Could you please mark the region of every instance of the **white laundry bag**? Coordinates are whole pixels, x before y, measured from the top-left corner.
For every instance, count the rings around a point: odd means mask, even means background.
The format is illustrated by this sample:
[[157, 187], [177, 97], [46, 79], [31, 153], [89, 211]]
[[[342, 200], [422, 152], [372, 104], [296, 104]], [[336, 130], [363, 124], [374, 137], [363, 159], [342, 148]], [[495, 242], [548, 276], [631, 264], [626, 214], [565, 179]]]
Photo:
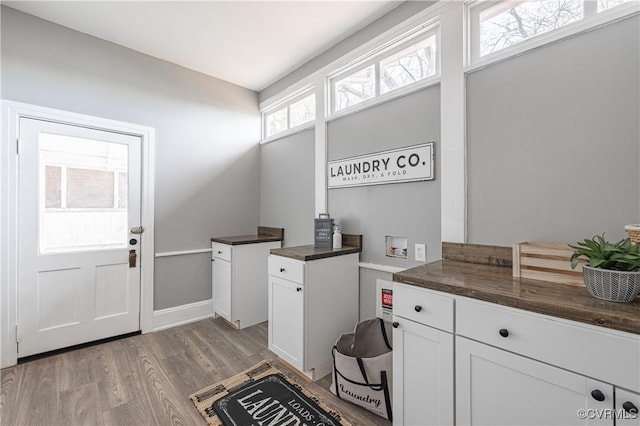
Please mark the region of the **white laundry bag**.
[[392, 347], [390, 341], [391, 334], [388, 322], [378, 318], [363, 321], [357, 324], [353, 333], [346, 333], [341, 335], [333, 348], [333, 382], [330, 388], [331, 392], [340, 398], [362, 407], [388, 420], [392, 420]]

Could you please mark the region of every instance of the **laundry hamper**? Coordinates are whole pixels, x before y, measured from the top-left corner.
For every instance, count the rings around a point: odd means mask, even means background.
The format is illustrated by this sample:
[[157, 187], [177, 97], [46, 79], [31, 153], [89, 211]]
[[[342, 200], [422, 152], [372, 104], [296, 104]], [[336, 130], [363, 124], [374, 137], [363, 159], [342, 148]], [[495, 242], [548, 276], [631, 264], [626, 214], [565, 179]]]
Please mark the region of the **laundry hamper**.
[[362, 407], [388, 420], [392, 420], [392, 353], [390, 324], [378, 318], [363, 321], [357, 324], [353, 333], [342, 334], [338, 339], [333, 349], [333, 382], [330, 388], [331, 392], [340, 398]]

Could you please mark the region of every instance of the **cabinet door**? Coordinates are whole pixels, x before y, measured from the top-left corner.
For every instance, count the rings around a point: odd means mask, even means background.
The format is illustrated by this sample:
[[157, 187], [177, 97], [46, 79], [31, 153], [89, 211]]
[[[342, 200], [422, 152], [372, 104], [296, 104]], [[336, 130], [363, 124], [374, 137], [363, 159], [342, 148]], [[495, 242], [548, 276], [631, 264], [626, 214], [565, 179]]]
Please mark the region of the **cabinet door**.
[[394, 425], [453, 425], [454, 410], [453, 335], [394, 315], [393, 344], [393, 407]]
[[461, 337], [456, 337], [456, 420], [457, 424], [475, 425], [614, 425], [610, 416], [596, 414], [610, 411], [613, 404], [613, 386], [518, 355]]
[[304, 315], [304, 286], [296, 283], [269, 275], [269, 303], [268, 312], [269, 318], [268, 337], [269, 349], [296, 368], [303, 371]]
[[234, 321], [231, 315], [232, 291], [231, 262], [223, 260], [219, 258], [214, 258], [212, 262], [212, 293], [214, 312], [230, 321]]
[[616, 421], [616, 426], [640, 426], [640, 413], [637, 411], [640, 410], [640, 394], [628, 391], [617, 387], [615, 391], [616, 395], [616, 408], [615, 413], [617, 418]]

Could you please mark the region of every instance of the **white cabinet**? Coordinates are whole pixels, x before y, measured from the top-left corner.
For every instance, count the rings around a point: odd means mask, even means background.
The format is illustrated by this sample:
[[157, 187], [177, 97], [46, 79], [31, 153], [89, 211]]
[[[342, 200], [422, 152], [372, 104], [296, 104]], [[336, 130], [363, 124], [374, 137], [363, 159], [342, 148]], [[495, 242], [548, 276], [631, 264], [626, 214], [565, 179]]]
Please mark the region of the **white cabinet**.
[[[614, 395], [613, 386], [599, 381], [518, 355], [461, 337], [456, 337], [456, 419], [458, 424], [471, 425], [607, 425], [614, 424], [604, 416], [589, 416], [588, 413], [602, 413], [613, 407]], [[584, 415], [580, 419], [581, 410], [585, 410]]]
[[275, 242], [264, 242], [234, 245], [212, 242], [212, 287], [213, 309], [214, 316], [223, 318], [238, 328], [243, 328], [268, 320], [268, 305], [267, 260], [270, 249], [281, 247], [281, 241]]
[[269, 256], [269, 293], [268, 314], [269, 318], [268, 339], [269, 349], [312, 380], [317, 380], [330, 373], [332, 366], [331, 350], [341, 333], [352, 332], [358, 320], [358, 276], [358, 253], [352, 253], [331, 257], [304, 261], [276, 255]]
[[640, 418], [636, 413], [640, 405], [640, 339], [639, 335], [535, 313], [401, 283], [394, 283], [394, 424], [449, 424], [472, 425], [590, 425], [640, 426]]
[[450, 425], [454, 423], [454, 370], [453, 319], [453, 298], [441, 295], [434, 292], [400, 284], [394, 284], [393, 349], [393, 415], [394, 425]]

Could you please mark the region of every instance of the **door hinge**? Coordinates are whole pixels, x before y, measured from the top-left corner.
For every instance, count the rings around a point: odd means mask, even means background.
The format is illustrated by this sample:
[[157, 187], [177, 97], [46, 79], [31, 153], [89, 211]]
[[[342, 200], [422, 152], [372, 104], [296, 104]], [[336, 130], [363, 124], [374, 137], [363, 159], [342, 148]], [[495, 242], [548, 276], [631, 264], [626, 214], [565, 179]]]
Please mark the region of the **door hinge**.
[[20, 331], [19, 326], [17, 323], [15, 327], [16, 339], [16, 343], [20, 343], [21, 340], [19, 332]]

